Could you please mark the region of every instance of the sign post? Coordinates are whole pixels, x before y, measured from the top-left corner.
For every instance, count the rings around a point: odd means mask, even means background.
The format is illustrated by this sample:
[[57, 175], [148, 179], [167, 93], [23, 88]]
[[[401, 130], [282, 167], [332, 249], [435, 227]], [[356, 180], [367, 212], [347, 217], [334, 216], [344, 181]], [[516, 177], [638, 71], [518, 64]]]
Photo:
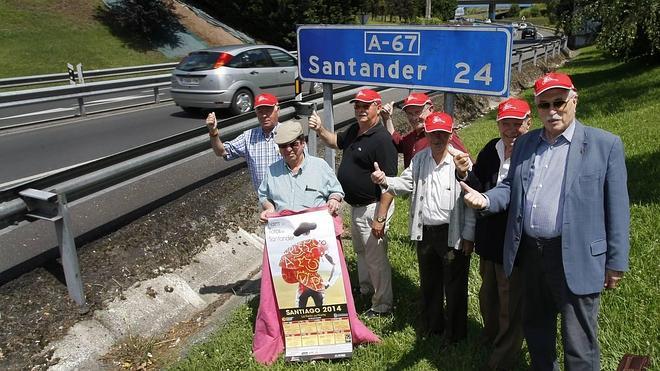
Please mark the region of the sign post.
[[407, 27], [320, 25], [303, 25], [298, 28], [298, 59], [300, 76], [303, 80], [327, 83], [355, 84], [397, 87], [409, 89], [425, 89], [456, 93], [488, 95], [505, 97], [509, 95], [511, 54], [513, 37], [511, 28], [499, 26], [469, 27], [427, 27], [413, 26]]

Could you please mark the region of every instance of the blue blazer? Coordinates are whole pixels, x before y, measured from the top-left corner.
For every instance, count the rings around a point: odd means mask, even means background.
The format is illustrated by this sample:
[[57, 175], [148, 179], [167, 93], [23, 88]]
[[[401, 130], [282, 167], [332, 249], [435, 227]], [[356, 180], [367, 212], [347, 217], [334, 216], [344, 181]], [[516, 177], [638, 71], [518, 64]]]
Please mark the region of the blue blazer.
[[[603, 130], [586, 126], [576, 120], [574, 133], [569, 149], [565, 174], [562, 232], [562, 257], [566, 280], [569, 288], [575, 295], [586, 295], [602, 291], [605, 278], [605, 270], [628, 271], [630, 213], [627, 186], [627, 175], [622, 141], [619, 137]], [[531, 182], [530, 169], [533, 162], [541, 129], [536, 129], [516, 139], [508, 177], [496, 187], [485, 193], [490, 203], [485, 213], [494, 213], [509, 209], [505, 236], [503, 264], [507, 275], [511, 273], [522, 236], [525, 195]]]

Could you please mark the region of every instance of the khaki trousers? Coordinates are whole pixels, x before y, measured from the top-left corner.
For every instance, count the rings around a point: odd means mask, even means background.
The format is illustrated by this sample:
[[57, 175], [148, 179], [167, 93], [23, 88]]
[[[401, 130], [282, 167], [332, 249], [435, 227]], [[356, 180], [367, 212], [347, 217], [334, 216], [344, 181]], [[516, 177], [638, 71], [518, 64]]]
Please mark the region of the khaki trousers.
[[[377, 202], [368, 205], [359, 207], [353, 207], [351, 214], [351, 233], [353, 245], [357, 258], [358, 273], [360, 290], [363, 295], [373, 293], [371, 310], [378, 312], [388, 312], [392, 310], [393, 304], [393, 299], [391, 266], [387, 254], [388, 245], [387, 236], [377, 239], [371, 233], [371, 226], [375, 216]], [[385, 229], [387, 231], [391, 217], [394, 211], [394, 201], [387, 212], [387, 219]]]

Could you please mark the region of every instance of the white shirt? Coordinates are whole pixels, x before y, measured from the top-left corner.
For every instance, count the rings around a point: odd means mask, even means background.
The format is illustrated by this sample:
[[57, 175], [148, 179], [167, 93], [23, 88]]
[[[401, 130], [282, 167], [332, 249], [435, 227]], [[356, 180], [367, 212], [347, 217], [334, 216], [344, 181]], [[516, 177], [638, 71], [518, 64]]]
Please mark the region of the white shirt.
[[425, 200], [423, 200], [422, 217], [422, 221], [424, 225], [440, 225], [449, 223], [451, 211], [454, 205], [454, 201], [452, 197], [451, 186], [455, 181], [454, 175], [451, 170], [450, 162], [454, 160], [448, 152], [443, 160], [437, 165], [434, 161], [428, 161], [427, 168], [425, 172], [428, 175], [426, 181], [430, 183], [426, 190]]
[[500, 184], [507, 175], [510, 167], [511, 158], [505, 159], [505, 147], [501, 138], [495, 146], [500, 162], [498, 173], [497, 184]]

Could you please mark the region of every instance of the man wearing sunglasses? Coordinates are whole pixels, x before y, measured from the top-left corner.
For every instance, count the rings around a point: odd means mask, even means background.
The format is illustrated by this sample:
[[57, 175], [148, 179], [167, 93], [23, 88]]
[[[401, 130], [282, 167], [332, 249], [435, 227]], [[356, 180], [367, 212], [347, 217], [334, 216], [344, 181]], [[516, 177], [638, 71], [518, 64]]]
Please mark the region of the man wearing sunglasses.
[[306, 155], [305, 150], [306, 143], [300, 122], [290, 120], [281, 124], [275, 129], [274, 140], [277, 145], [282, 158], [270, 165], [258, 190], [259, 200], [263, 210], [260, 216], [260, 220], [265, 223], [270, 213], [287, 209], [294, 211], [298, 211], [326, 204], [331, 214], [336, 214], [344, 196], [344, 192], [334, 172], [324, 160], [310, 155]]
[[[398, 152], [403, 154], [404, 160], [404, 168], [408, 167], [413, 156], [420, 151], [429, 146], [424, 130], [424, 123], [427, 116], [435, 111], [432, 100], [425, 93], [411, 93], [403, 102], [401, 109], [405, 114], [411, 129], [407, 134], [402, 134], [395, 129], [392, 120], [393, 106], [393, 102], [384, 105], [381, 111], [381, 116], [389, 133], [392, 135], [392, 139]], [[449, 143], [452, 147], [466, 154], [467, 150], [458, 135], [452, 128], [452, 133]]]
[[247, 130], [235, 138], [225, 143], [220, 139], [216, 116], [214, 112], [209, 113], [206, 122], [209, 132], [211, 144], [215, 154], [227, 160], [231, 160], [241, 157], [245, 158], [254, 189], [257, 190], [269, 165], [281, 158], [279, 151], [273, 140], [273, 130], [278, 124], [279, 106], [277, 98], [270, 94], [264, 93], [256, 96], [254, 105], [257, 118], [260, 123], [259, 127]]
[[379, 114], [382, 108], [382, 99], [378, 92], [368, 89], [362, 89], [351, 102], [354, 106], [356, 122], [346, 130], [335, 134], [325, 129], [319, 116], [315, 113], [309, 118], [309, 127], [317, 132], [320, 139], [329, 147], [343, 150], [341, 163], [338, 170], [338, 177], [346, 194], [345, 200], [352, 206], [351, 215], [351, 235], [358, 262], [359, 290], [362, 295], [373, 294], [371, 307], [365, 314], [368, 318], [390, 314], [393, 308], [393, 297], [391, 277], [391, 267], [387, 254], [387, 239], [386, 232], [394, 207], [391, 194], [381, 192], [380, 187], [372, 183], [370, 178], [374, 162], [378, 163], [388, 176], [395, 176], [397, 172], [397, 153], [389, 133], [381, 123]]
[[529, 132], [516, 140], [507, 177], [496, 187], [482, 194], [463, 184], [466, 204], [485, 213], [497, 213], [509, 209], [503, 259], [505, 272], [510, 276], [515, 261], [519, 261], [525, 282], [523, 328], [534, 370], [559, 370], [556, 354], [556, 315], [560, 315], [565, 370], [600, 370], [600, 355], [597, 330], [597, 319], [602, 288], [615, 289], [628, 267], [630, 213], [626, 180], [627, 175], [622, 141], [619, 137], [605, 131], [584, 125], [575, 118], [578, 95], [569, 75], [549, 72], [535, 82], [535, 101], [543, 128]]

